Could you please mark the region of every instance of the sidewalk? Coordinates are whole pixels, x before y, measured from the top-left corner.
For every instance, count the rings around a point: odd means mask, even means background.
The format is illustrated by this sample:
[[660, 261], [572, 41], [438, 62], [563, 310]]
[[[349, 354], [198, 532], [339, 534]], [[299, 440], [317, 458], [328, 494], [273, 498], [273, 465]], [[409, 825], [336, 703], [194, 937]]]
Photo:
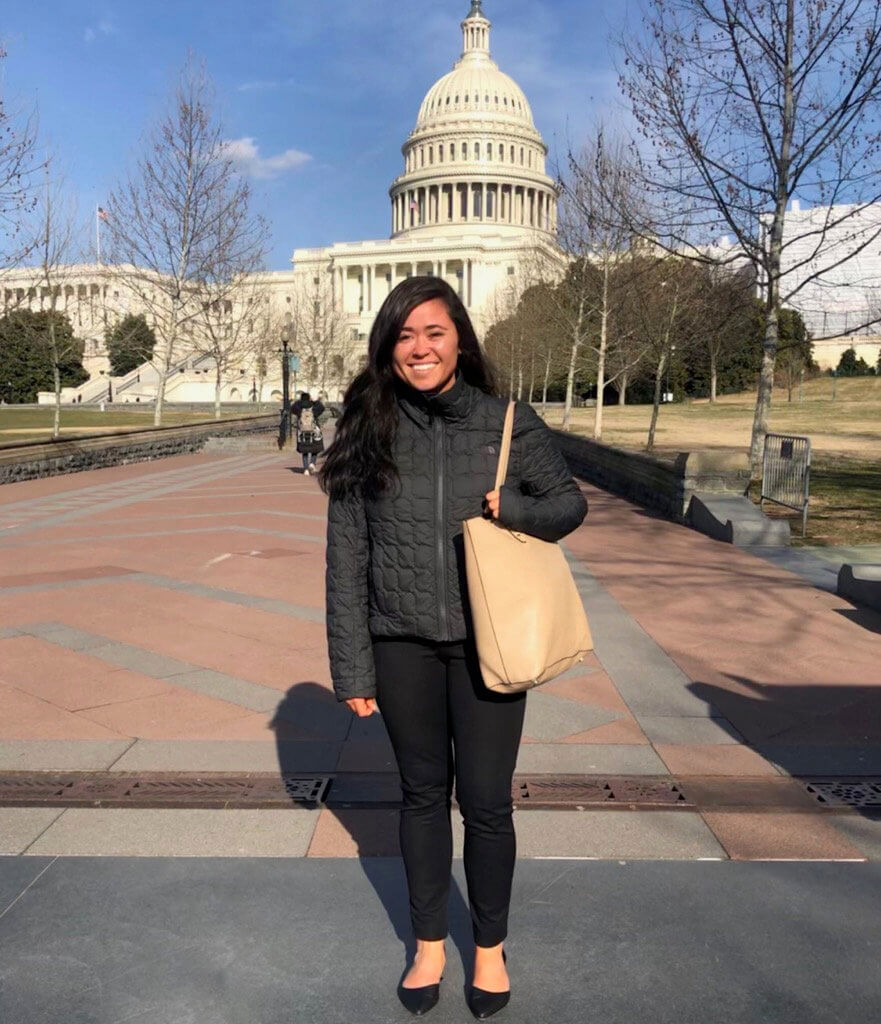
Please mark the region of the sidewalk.
[[[0, 812], [0, 1019], [29, 1024], [66, 1020], [99, 1024], [250, 1024], [403, 1021], [393, 990], [405, 962], [408, 930], [396, 831], [397, 776], [380, 717], [357, 721], [331, 694], [323, 626], [323, 554], [326, 502], [314, 480], [292, 471], [293, 457], [267, 452], [189, 456], [3, 487], [0, 496], [0, 792], [63, 777], [107, 796], [131, 784], [146, 794], [233, 786], [257, 796], [226, 809], [192, 806], [55, 806], [38, 796]], [[598, 650], [566, 676], [531, 693], [515, 784], [518, 855], [510, 948], [514, 994], [507, 1021], [702, 1024], [802, 1024], [873, 1021], [881, 1012], [879, 886], [881, 839], [881, 616], [854, 607], [781, 567], [663, 520], [585, 484], [591, 515], [564, 543], [591, 619]], [[462, 996], [471, 952], [459, 860], [448, 968], [437, 1022], [469, 1020]], [[278, 801], [282, 773], [330, 786], [326, 803], [316, 806]]]
[[[0, 852], [7, 854], [176, 854], [346, 856], [396, 853], [394, 761], [379, 715], [359, 722], [331, 696], [323, 627], [323, 553], [326, 501], [314, 480], [293, 471], [291, 455], [265, 454], [196, 455], [7, 486], [0, 491], [0, 691], [0, 771], [311, 773], [333, 776], [335, 807], [286, 811], [31, 807], [0, 807]], [[855, 810], [830, 815], [794, 776], [842, 778], [881, 776], [881, 620], [740, 549], [724, 546], [586, 485], [591, 508], [587, 522], [565, 541], [594, 629], [598, 650], [567, 676], [530, 693], [517, 779], [559, 776], [673, 781], [684, 788], [690, 807], [621, 816], [594, 809], [529, 810], [517, 801], [522, 854], [528, 856], [803, 858], [861, 859], [881, 857], [881, 825]]]

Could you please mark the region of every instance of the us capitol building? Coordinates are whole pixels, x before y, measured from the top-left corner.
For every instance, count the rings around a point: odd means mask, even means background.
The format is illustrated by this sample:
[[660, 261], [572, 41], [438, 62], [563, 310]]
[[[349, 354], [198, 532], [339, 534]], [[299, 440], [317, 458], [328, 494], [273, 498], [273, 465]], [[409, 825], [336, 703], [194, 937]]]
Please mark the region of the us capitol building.
[[[532, 267], [543, 266], [545, 276], [561, 274], [566, 261], [556, 242], [558, 189], [546, 172], [547, 147], [535, 126], [527, 98], [513, 79], [499, 69], [490, 52], [491, 24], [482, 9], [482, 0], [474, 0], [462, 24], [463, 51], [451, 70], [429, 89], [420, 107], [414, 127], [403, 146], [403, 170], [389, 187], [391, 231], [389, 239], [334, 243], [326, 247], [294, 250], [291, 270], [261, 274], [275, 331], [285, 322], [291, 327], [291, 348], [301, 356], [297, 387], [324, 391], [332, 400], [340, 396], [363, 360], [370, 327], [383, 300], [400, 281], [413, 275], [437, 275], [454, 287], [471, 314], [480, 335], [522, 292]], [[155, 395], [156, 371], [147, 363], [125, 378], [108, 379], [109, 365], [104, 349], [104, 331], [125, 314], [142, 311], [111, 264], [68, 267], [62, 307], [86, 345], [84, 364], [92, 377], [80, 387], [64, 389], [64, 401], [97, 402], [107, 397], [110, 384], [114, 401], [150, 401]], [[210, 356], [183, 352], [166, 389], [166, 402], [212, 401], [214, 394], [214, 370]], [[223, 401], [247, 401], [255, 397], [254, 354], [244, 349], [239, 364], [227, 369]], [[5, 304], [41, 308], [41, 290], [31, 270], [4, 275]], [[259, 398], [280, 398], [280, 371], [277, 356], [270, 362]]]

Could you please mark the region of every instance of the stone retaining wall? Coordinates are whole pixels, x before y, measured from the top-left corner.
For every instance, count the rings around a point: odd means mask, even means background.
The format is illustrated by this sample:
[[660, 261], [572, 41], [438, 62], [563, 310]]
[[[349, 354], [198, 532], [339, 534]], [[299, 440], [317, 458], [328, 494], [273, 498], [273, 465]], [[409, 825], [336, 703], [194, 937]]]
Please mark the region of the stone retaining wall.
[[103, 434], [15, 445], [0, 449], [0, 484], [135, 462], [200, 451], [210, 438], [256, 433], [275, 434], [278, 428], [278, 414], [262, 416]]
[[733, 494], [744, 495], [749, 488], [750, 471], [747, 453], [737, 451], [705, 451], [683, 452], [672, 458], [666, 458], [628, 451], [555, 429], [555, 440], [574, 474], [606, 490], [620, 495], [677, 521], [684, 521], [693, 493]]

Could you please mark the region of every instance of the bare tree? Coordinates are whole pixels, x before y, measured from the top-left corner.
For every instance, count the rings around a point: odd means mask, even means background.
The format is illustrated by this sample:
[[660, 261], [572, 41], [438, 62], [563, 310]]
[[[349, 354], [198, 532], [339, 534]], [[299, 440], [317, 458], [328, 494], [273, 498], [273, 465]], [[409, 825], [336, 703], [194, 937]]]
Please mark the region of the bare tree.
[[632, 301], [628, 308], [634, 334], [639, 338], [653, 371], [653, 406], [646, 446], [647, 452], [654, 449], [664, 375], [669, 366], [677, 340], [685, 340], [689, 325], [700, 305], [701, 281], [693, 266], [683, 259], [643, 256], [638, 258], [642, 265], [634, 269], [632, 280]]
[[[4, 78], [0, 72], [0, 271], [19, 264], [31, 254], [36, 243], [36, 236], [25, 230], [38, 201], [39, 172], [47, 166], [37, 151], [36, 114], [9, 110]], [[0, 69], [7, 52], [0, 45]]]
[[38, 261], [38, 274], [42, 312], [48, 314], [41, 321], [43, 337], [34, 340], [45, 348], [52, 367], [54, 392], [53, 439], [60, 436], [62, 368], [73, 359], [82, 358], [83, 342], [73, 335], [59, 306], [63, 299], [71, 265], [76, 259], [74, 244], [76, 233], [75, 215], [61, 178], [51, 178], [53, 164], [46, 165], [44, 186], [38, 197], [32, 247], [32, 254]]
[[577, 253], [590, 260], [597, 273], [597, 289], [595, 297], [596, 330], [588, 335], [586, 343], [590, 345], [596, 358], [596, 401], [593, 431], [594, 439], [601, 440], [602, 432], [605, 385], [628, 373], [641, 357], [643, 350], [627, 345], [628, 337], [618, 321], [622, 309], [632, 298], [630, 289], [624, 285], [632, 277], [625, 265], [632, 255], [632, 231], [630, 226], [634, 221], [645, 222], [638, 210], [638, 190], [635, 177], [628, 160], [628, 147], [621, 137], [610, 136], [600, 124], [590, 140], [577, 155], [570, 151], [568, 158], [568, 172], [561, 182], [567, 201], [566, 241]]
[[[798, 291], [878, 241], [881, 223], [869, 210], [881, 197], [881, 177], [878, 172], [881, 77], [881, 4], [873, 0], [648, 0], [642, 36], [631, 32], [621, 41], [626, 63], [620, 80], [650, 149], [640, 160], [646, 195], [652, 206], [650, 233], [671, 249], [698, 259], [708, 258], [704, 246], [724, 231], [734, 236], [729, 259], [746, 257], [754, 266], [767, 312], [750, 452], [754, 473], [758, 471], [769, 414], [778, 342], [780, 310]], [[796, 195], [823, 208], [818, 217], [787, 221], [787, 206]], [[860, 231], [847, 230], [852, 220], [860, 221]]]
[[199, 318], [218, 296], [256, 266], [265, 236], [265, 224], [250, 212], [250, 188], [237, 173], [224, 142], [222, 126], [212, 108], [212, 89], [203, 69], [191, 59], [183, 70], [170, 107], [149, 134], [135, 169], [123, 184], [112, 192], [107, 209], [113, 257], [123, 278], [137, 296], [157, 335], [157, 350], [153, 360], [158, 376], [154, 423], [161, 424], [167, 382], [181, 356], [182, 345], [189, 346]]
[[353, 325], [333, 293], [330, 275], [320, 274], [310, 279], [310, 283], [300, 282], [294, 292], [291, 308], [290, 330], [293, 349], [299, 357], [301, 370], [310, 387], [326, 393], [329, 387], [334, 386], [342, 389], [354, 372], [353, 355], [357, 338], [353, 336]]

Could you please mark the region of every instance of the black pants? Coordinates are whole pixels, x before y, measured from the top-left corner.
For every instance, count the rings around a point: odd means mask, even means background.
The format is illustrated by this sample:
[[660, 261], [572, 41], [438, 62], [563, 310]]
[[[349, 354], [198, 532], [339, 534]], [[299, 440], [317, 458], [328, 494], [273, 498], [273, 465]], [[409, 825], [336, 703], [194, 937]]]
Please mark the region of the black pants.
[[439, 643], [412, 638], [374, 639], [378, 703], [396, 755], [401, 778], [403, 800], [400, 821], [400, 842], [409, 889], [411, 917], [416, 939], [435, 940], [447, 937], [447, 910], [452, 856], [451, 797], [454, 776], [458, 802], [465, 826], [464, 863], [475, 941], [479, 946], [494, 946], [505, 938], [516, 850], [512, 816], [511, 784], [524, 718], [525, 693], [510, 695], [489, 692], [482, 683], [473, 642]]

